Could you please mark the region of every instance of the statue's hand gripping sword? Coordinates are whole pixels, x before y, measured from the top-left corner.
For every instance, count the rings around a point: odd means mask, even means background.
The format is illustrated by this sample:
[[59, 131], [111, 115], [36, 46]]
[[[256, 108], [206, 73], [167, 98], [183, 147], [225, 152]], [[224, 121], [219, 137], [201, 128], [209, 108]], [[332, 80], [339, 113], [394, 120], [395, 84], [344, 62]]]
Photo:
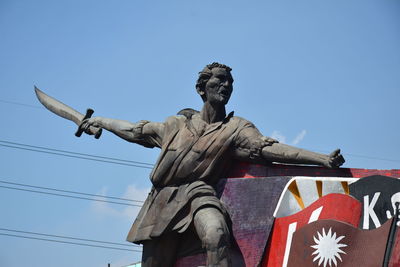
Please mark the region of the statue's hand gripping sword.
[[[43, 92], [35, 86], [34, 88], [37, 97], [42, 104], [49, 110], [57, 115], [62, 117], [73, 122], [78, 125], [78, 129], [75, 134], [75, 136], [80, 137], [84, 130], [82, 126], [82, 122], [86, 119], [90, 118], [94, 112], [91, 108], [87, 109], [85, 116], [72, 108], [57, 100], [51, 97]], [[101, 128], [90, 126], [89, 129], [90, 133], [94, 134], [96, 139], [100, 138], [102, 132]]]

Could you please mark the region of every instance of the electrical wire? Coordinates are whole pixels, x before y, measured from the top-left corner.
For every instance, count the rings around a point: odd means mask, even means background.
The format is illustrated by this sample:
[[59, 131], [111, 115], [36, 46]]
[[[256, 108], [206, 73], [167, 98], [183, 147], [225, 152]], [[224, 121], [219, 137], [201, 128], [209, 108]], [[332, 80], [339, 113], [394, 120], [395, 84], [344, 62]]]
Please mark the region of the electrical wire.
[[384, 158], [373, 157], [369, 156], [361, 155], [356, 154], [344, 153], [344, 155], [352, 157], [356, 157], [369, 159], [385, 161], [396, 162], [400, 162], [400, 160]]
[[71, 198], [79, 199], [84, 200], [88, 200], [102, 202], [108, 203], [121, 205], [138, 207], [142, 207], [141, 205], [131, 204], [119, 202], [104, 200], [100, 199], [90, 198], [75, 196], [68, 195], [55, 193], [46, 192], [35, 190], [26, 189], [13, 187], [5, 186], [1, 186], [0, 184], [0, 188], [4, 188], [6, 189], [23, 191], [28, 192], [38, 193], [64, 197]]
[[24, 150], [37, 152], [49, 154], [62, 156], [66, 157], [83, 159], [88, 160], [106, 163], [116, 164], [119, 165], [130, 166], [135, 167], [148, 169], [152, 169], [151, 167], [125, 163], [121, 162], [117, 162], [92, 158], [78, 156], [65, 154], [61, 153], [53, 152], [49, 151], [45, 151], [34, 149], [27, 148], [15, 146], [10, 145], [0, 144], [0, 146], [6, 147], [19, 149]]
[[108, 157], [90, 154], [75, 152], [57, 149], [39, 146], [32, 145], [14, 142], [4, 140], [0, 140], [1, 143], [4, 143], [8, 144], [21, 146], [39, 149], [64, 153], [65, 153], [82, 156], [97, 158], [115, 161], [125, 162], [129, 163], [145, 165], [152, 167], [153, 165], [154, 164], [142, 162], [129, 160], [122, 159], [118, 158]]
[[142, 251], [141, 250], [129, 249], [121, 248], [106, 246], [96, 245], [81, 243], [76, 242], [64, 241], [51, 239], [32, 237], [20, 235], [8, 234], [4, 233], [0, 233], [0, 235], [14, 237], [28, 239], [38, 240], [52, 242], [67, 244], [75, 245], [92, 247], [109, 249], [136, 252], [142, 253]]
[[42, 109], [44, 108], [39, 106], [27, 104], [15, 102], [11, 101], [3, 100], [0, 99], [0, 103], [1, 102], [9, 104], [18, 105], [28, 107], [40, 109]]
[[[356, 154], [348, 153], [341, 153], [341, 154], [346, 156], [362, 158], [376, 160], [384, 161], [395, 162], [400, 162], [400, 160], [394, 159], [383, 158], [368, 156]], [[327, 153], [329, 154], [331, 151], [312, 149], [312, 150], [316, 152]]]
[[144, 201], [117, 197], [100, 195], [87, 193], [72, 191], [60, 189], [45, 187], [30, 185], [26, 184], [18, 183], [2, 180], [0, 180], [0, 183], [14, 185], [32, 188], [48, 190], [59, 192], [69, 193], [81, 195], [89, 196], [112, 199], [127, 201], [132, 202], [143, 203]]
[[[368, 159], [384, 161], [395, 162], [400, 162], [400, 160], [394, 159], [382, 158], [378, 157], [374, 157], [356, 154], [346, 153], [341, 153], [344, 155], [354, 157], [364, 158]], [[17, 105], [35, 108], [43, 109], [43, 108], [39, 106], [21, 103], [11, 101], [1, 100], [0, 98], [0, 102]], [[152, 164], [146, 163], [137, 162], [133, 161], [121, 160], [119, 161], [123, 161], [135, 163], [144, 164], [152, 166]], [[90, 154], [86, 154], [73, 152], [64, 151], [64, 152], [84, 155], [88, 155]], [[317, 151], [323, 152], [325, 153], [329, 153], [329, 151], [318, 150], [314, 150]], [[105, 159], [108, 157], [104, 157], [98, 156], [96, 157], [105, 158]], [[4, 142], [6, 143], [8, 142], [0, 140], [0, 142]], [[7, 143], [12, 143], [13, 142], [9, 142]], [[57, 151], [55, 148], [54, 151]], [[58, 151], [62, 151], [63, 150], [58, 150]], [[136, 167], [140, 167], [138, 166], [133, 166]], [[40, 152], [42, 151], [38, 151], [36, 152]], [[109, 158], [107, 159], [111, 159], [113, 158]], [[145, 168], [147, 167], [143, 167], [141, 168]], [[13, 143], [16, 144], [18, 143]], [[25, 145], [28, 146], [30, 145]], [[34, 147], [36, 146], [31, 146]], [[48, 149], [51, 150], [53, 149]], [[47, 152], [42, 152], [45, 153]], [[106, 162], [109, 163], [111, 162]], [[117, 164], [119, 163], [114, 163]], [[125, 164], [120, 164], [123, 165]], [[127, 165], [130, 166], [132, 165]]]
[[104, 244], [108, 244], [121, 246], [132, 247], [138, 247], [140, 248], [142, 246], [138, 245], [130, 244], [113, 242], [96, 240], [90, 239], [79, 238], [75, 237], [58, 235], [48, 234], [41, 233], [35, 232], [18, 230], [6, 228], [0, 228], [0, 231], [5, 231], [10, 232], [27, 234], [34, 235], [44, 236], [49, 237], [53, 237], [58, 238], [75, 240], [91, 242]]
[[[19, 149], [31, 151], [56, 155], [74, 158], [76, 158], [95, 161], [114, 164], [150, 169], [154, 166], [153, 164], [142, 162], [102, 156], [90, 154], [69, 151], [51, 148], [44, 147], [12, 142], [4, 140], [0, 140], [0, 146]], [[383, 158], [349, 153], [341, 153], [346, 156], [362, 158], [376, 160], [394, 162], [400, 162], [400, 160], [396, 159]], [[314, 151], [324, 153], [330, 153], [329, 151], [321, 150], [312, 150]]]

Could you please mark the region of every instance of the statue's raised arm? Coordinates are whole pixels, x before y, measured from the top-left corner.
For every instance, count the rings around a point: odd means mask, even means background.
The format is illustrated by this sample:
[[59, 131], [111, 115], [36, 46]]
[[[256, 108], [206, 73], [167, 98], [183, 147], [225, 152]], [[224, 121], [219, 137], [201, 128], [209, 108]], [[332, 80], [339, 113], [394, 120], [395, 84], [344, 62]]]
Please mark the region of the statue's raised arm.
[[164, 123], [152, 122], [147, 121], [143, 120], [136, 123], [134, 123], [124, 120], [115, 119], [100, 117], [92, 117], [94, 118], [89, 118], [83, 121], [80, 127], [89, 135], [93, 134], [91, 130], [92, 127], [104, 129], [113, 133], [126, 141], [135, 143], [140, 144], [146, 147], [161, 147], [163, 132], [164, 134]]

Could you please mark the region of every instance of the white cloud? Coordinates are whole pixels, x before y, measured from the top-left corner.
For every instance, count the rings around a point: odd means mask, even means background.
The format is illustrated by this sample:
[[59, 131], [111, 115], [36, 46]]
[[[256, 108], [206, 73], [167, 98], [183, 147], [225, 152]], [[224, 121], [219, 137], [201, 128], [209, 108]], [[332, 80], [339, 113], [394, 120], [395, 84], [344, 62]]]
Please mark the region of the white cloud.
[[[141, 207], [131, 206], [124, 206], [116, 204], [101, 202], [94, 201], [92, 204], [92, 208], [94, 212], [100, 215], [107, 216], [117, 217], [126, 219], [131, 220], [136, 217]], [[129, 185], [125, 191], [121, 198], [144, 201], [150, 191], [150, 188], [138, 188], [134, 185]], [[107, 196], [107, 188], [103, 187], [97, 194]], [[131, 204], [135, 204], [142, 205], [142, 203], [138, 203], [132, 202]], [[120, 202], [124, 201], [116, 200], [109, 200], [111, 201]], [[129, 202], [124, 202], [125, 203], [131, 203]], [[102, 199], [101, 197], [97, 199]]]
[[305, 131], [307, 130], [302, 130], [294, 139], [292, 142], [293, 145], [296, 145], [300, 143], [304, 138], [307, 132]]
[[[284, 135], [280, 132], [276, 130], [274, 130], [271, 135], [272, 138], [276, 139], [281, 143], [287, 143], [286, 140], [286, 136]], [[289, 143], [293, 145], [298, 145], [304, 138], [307, 132], [306, 130], [302, 130], [293, 140], [293, 141]]]
[[273, 138], [277, 140], [281, 143], [286, 143], [286, 137], [283, 135], [278, 131], [274, 130], [271, 135], [271, 138]]

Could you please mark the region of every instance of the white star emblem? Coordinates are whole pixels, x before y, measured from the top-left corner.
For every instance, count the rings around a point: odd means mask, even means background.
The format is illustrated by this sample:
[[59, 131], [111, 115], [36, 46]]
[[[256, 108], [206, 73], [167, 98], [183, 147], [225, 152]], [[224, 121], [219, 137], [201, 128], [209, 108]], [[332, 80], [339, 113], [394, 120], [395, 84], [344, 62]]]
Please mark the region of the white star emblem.
[[319, 259], [318, 266], [320, 266], [323, 262], [323, 266], [326, 267], [329, 263], [329, 267], [333, 267], [332, 262], [337, 267], [337, 262], [336, 257], [342, 262], [342, 257], [341, 259], [340, 253], [347, 254], [340, 248], [347, 247], [347, 245], [339, 243], [346, 236], [341, 236], [336, 238], [337, 235], [330, 227], [328, 233], [325, 233], [325, 229], [322, 227], [322, 236], [318, 231], [317, 233], [318, 237], [313, 236], [314, 241], [316, 245], [310, 246], [316, 250], [311, 255], [316, 255], [313, 260], [313, 262]]

